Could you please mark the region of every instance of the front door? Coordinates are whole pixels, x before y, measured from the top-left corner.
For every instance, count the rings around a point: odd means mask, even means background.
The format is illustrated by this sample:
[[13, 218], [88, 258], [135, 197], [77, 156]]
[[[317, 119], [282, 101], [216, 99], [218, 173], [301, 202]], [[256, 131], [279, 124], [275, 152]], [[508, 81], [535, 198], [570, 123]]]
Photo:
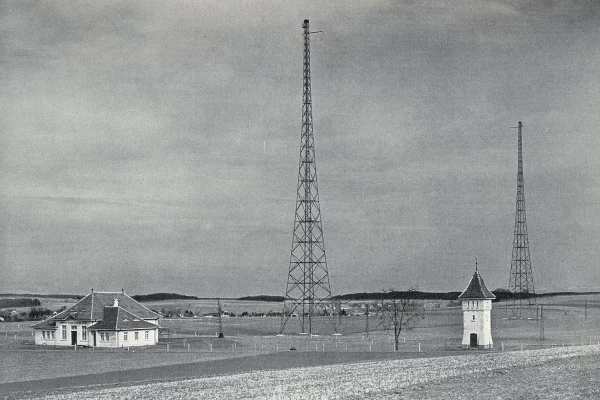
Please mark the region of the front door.
[[477, 334], [473, 333], [471, 333], [470, 336], [470, 347], [478, 347], [478, 345]]
[[76, 345], [77, 343], [77, 331], [75, 330], [74, 329], [71, 333], [71, 345]]
[[95, 348], [96, 344], [96, 332], [94, 332], [96, 331], [92, 332], [93, 341], [93, 345]]

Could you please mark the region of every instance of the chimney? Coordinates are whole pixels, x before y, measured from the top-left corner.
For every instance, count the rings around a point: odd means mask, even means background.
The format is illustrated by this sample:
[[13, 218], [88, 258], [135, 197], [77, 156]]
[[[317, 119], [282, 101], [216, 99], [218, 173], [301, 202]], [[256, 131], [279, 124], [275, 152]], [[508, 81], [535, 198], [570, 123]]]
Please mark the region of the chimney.
[[113, 307], [118, 307], [118, 298], [114, 298], [114, 302]]

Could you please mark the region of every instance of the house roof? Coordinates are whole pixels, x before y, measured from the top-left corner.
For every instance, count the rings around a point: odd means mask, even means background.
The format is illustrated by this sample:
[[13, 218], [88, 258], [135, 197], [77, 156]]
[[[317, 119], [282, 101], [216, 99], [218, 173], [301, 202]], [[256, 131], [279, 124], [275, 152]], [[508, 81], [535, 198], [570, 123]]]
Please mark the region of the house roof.
[[479, 273], [477, 269], [476, 269], [467, 288], [457, 297], [460, 299], [495, 299], [495, 295], [489, 291]]
[[146, 321], [132, 313], [118, 306], [116, 307], [104, 307], [104, 315], [102, 320], [90, 326], [88, 330], [109, 330], [113, 331], [118, 330], [155, 329], [159, 326]]
[[48, 328], [55, 325], [55, 321], [63, 321], [69, 319], [73, 319], [77, 321], [101, 321], [104, 317], [104, 308], [108, 306], [113, 306], [115, 299], [120, 307], [141, 319], [158, 319], [158, 315], [130, 297], [122, 292], [92, 292], [75, 304], [58, 314], [53, 316], [42, 322], [32, 326], [35, 329], [39, 329]]

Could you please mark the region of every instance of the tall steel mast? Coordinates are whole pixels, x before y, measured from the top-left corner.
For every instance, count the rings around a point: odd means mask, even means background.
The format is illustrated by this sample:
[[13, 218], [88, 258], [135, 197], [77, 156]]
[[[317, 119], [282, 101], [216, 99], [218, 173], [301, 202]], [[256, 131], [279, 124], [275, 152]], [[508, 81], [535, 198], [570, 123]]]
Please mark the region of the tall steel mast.
[[301, 143], [296, 206], [292, 245], [288, 277], [281, 328], [282, 333], [291, 316], [298, 317], [301, 333], [314, 333], [314, 319], [317, 315], [333, 313], [329, 278], [327, 266], [319, 200], [313, 128], [310, 64], [310, 34], [309, 25], [309, 20], [304, 20], [303, 27], [304, 50], [303, 73], [303, 93]]
[[518, 163], [517, 186], [516, 209], [514, 235], [510, 277], [509, 282], [509, 290], [514, 296], [512, 301], [513, 315], [515, 312], [515, 308], [519, 306], [519, 313], [521, 313], [522, 306], [526, 303], [528, 307], [536, 304], [536, 300], [529, 249], [526, 219], [523, 168], [522, 145], [522, 129], [523, 125], [520, 120], [518, 123]]

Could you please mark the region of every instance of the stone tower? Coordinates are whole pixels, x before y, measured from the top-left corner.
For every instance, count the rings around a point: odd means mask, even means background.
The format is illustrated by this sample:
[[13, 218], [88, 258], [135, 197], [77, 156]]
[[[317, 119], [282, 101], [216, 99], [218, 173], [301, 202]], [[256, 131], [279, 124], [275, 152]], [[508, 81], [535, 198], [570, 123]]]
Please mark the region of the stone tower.
[[462, 344], [463, 348], [492, 348], [493, 344], [491, 332], [491, 319], [492, 299], [496, 298], [486, 287], [478, 271], [476, 262], [476, 269], [469, 284], [462, 294], [458, 298], [462, 300], [463, 320], [463, 335]]

